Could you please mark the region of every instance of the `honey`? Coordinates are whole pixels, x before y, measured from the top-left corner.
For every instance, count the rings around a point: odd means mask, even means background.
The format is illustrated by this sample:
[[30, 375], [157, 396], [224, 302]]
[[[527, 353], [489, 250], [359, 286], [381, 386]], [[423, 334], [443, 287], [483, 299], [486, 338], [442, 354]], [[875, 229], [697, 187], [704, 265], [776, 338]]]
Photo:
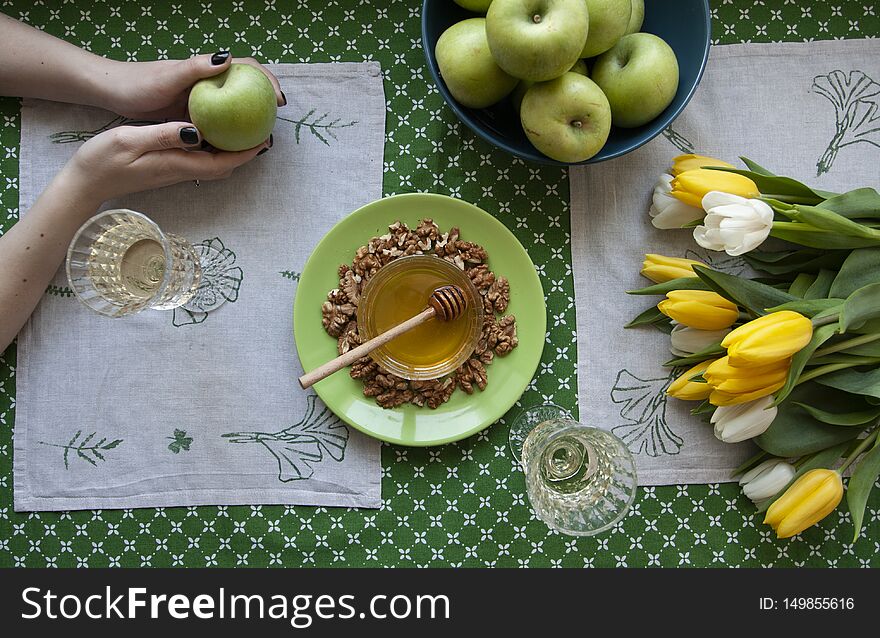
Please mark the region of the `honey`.
[[397, 337], [376, 351], [373, 356], [383, 367], [405, 378], [417, 379], [437, 378], [452, 371], [464, 362], [474, 349], [482, 321], [482, 308], [476, 300], [476, 294], [467, 276], [454, 265], [435, 257], [416, 256], [398, 259], [381, 269], [370, 281], [359, 309], [359, 326], [368, 338], [379, 334], [425, 310], [432, 293], [438, 287], [451, 284], [461, 287], [468, 301], [468, 307], [460, 317], [450, 321], [444, 321], [435, 318]]

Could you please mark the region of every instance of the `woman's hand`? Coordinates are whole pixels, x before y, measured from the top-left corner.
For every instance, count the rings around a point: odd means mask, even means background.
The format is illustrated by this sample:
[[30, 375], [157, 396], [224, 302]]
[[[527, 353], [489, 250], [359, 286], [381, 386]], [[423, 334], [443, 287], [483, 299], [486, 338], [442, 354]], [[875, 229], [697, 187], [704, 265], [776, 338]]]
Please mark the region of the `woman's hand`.
[[240, 152], [208, 152], [200, 150], [201, 136], [192, 124], [185, 122], [169, 122], [150, 126], [121, 126], [102, 133], [85, 142], [62, 170], [58, 177], [84, 201], [94, 203], [95, 207], [107, 200], [131, 193], [158, 188], [185, 181], [222, 179], [230, 176], [235, 169], [271, 147], [271, 137], [259, 146]]
[[217, 75], [227, 70], [232, 63], [247, 64], [259, 69], [267, 76], [275, 90], [278, 106], [286, 105], [286, 99], [275, 76], [253, 58], [232, 58], [228, 51], [222, 51], [211, 55], [199, 55], [188, 59], [145, 62], [123, 62], [105, 61], [103, 72], [99, 76], [106, 93], [104, 100], [105, 108], [127, 117], [143, 120], [184, 119], [187, 115], [187, 102], [191, 87], [201, 79]]

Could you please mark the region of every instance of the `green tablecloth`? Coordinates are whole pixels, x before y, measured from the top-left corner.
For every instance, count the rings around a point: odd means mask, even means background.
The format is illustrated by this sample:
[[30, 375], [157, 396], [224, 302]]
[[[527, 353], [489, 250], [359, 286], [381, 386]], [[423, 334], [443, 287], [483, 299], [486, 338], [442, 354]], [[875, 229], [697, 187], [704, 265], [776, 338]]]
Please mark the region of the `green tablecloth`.
[[[851, 546], [852, 527], [842, 510], [794, 540], [776, 541], [734, 484], [641, 488], [632, 513], [612, 531], [597, 538], [575, 539], [552, 533], [533, 516], [524, 495], [524, 481], [507, 454], [505, 421], [463, 442], [434, 449], [383, 448], [383, 508], [377, 511], [275, 506], [174, 508], [17, 515], [12, 509], [12, 447], [15, 346], [0, 357], [0, 566], [270, 566], [653, 566], [765, 566], [880, 566], [880, 489], [869, 500], [863, 539]], [[388, 0], [372, 3], [352, 0], [244, 1], [148, 5], [138, 2], [42, 3], [14, 0], [4, 3], [2, 11], [99, 54], [130, 60], [183, 57], [222, 48], [270, 62], [381, 61], [388, 105], [384, 185], [386, 194], [423, 190], [445, 193], [470, 201], [497, 216], [520, 238], [538, 267], [547, 296], [551, 338], [534, 381], [522, 399], [523, 406], [548, 400], [576, 410], [575, 318], [569, 247], [568, 179], [565, 170], [524, 164], [476, 138], [444, 105], [426, 70], [420, 39], [420, 1]], [[880, 12], [864, 0], [821, 2], [713, 0], [713, 43], [880, 37]], [[9, 228], [17, 217], [18, 189], [19, 100], [0, 98], [0, 228]]]

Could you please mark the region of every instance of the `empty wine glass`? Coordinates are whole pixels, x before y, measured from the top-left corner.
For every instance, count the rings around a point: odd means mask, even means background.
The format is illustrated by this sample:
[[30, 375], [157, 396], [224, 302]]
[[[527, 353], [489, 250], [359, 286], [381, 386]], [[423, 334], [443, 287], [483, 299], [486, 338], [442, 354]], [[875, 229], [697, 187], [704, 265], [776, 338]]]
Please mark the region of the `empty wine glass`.
[[90, 219], [77, 231], [68, 250], [65, 270], [73, 292], [83, 304], [102, 315], [116, 317], [131, 315], [145, 309], [168, 310], [179, 307], [200, 312], [212, 311], [226, 300], [222, 295], [200, 295], [206, 284], [203, 265], [210, 263], [217, 250], [200, 244], [197, 249], [185, 238], [161, 230], [157, 224], [141, 213], [125, 209], [103, 211]]
[[626, 445], [612, 433], [576, 422], [561, 406], [546, 404], [525, 410], [517, 418], [510, 428], [509, 445], [514, 458], [519, 461], [525, 474], [528, 497], [538, 517], [553, 529], [568, 535], [587, 536], [605, 531], [622, 519], [629, 510], [635, 497], [637, 478], [634, 460]]

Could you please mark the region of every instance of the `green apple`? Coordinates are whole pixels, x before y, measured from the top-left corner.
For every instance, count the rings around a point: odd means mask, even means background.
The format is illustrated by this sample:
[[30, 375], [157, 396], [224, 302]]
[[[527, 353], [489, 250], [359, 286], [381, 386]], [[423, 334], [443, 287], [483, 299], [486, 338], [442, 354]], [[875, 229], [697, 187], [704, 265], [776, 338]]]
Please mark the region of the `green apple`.
[[493, 0], [454, 0], [454, 2], [463, 8], [475, 12], [485, 14]]
[[[516, 86], [510, 96], [515, 110], [519, 112], [522, 100], [525, 94], [536, 82], [526, 80], [522, 80]], [[586, 62], [582, 59], [578, 59], [569, 71], [575, 73], [588, 77], [588, 70]]]
[[581, 162], [593, 156], [604, 146], [610, 133], [611, 121], [611, 111], [608, 101], [599, 86], [589, 78], [574, 72], [569, 72], [556, 79], [536, 84], [526, 92], [521, 105], [521, 123], [528, 138], [538, 150], [554, 160], [565, 162]]
[[628, 34], [639, 32], [643, 24], [645, 11], [644, 0], [632, 0], [632, 11], [630, 21], [625, 33]]
[[534, 81], [545, 81], [561, 76], [577, 61], [587, 37], [588, 27], [587, 7], [584, 0], [493, 0], [486, 17], [486, 31], [490, 49], [498, 65], [508, 73], [520, 79]]
[[486, 36], [486, 18], [470, 18], [457, 23], [448, 28], [438, 39], [435, 50], [436, 58], [440, 73], [449, 90], [458, 102], [470, 108], [485, 108], [501, 100], [511, 92], [518, 80], [504, 72], [495, 62], [490, 52]]
[[582, 59], [596, 56], [611, 48], [625, 33], [630, 21], [633, 5], [632, 0], [586, 0], [589, 17], [589, 33], [580, 55]]
[[190, 119], [200, 132], [203, 139], [219, 150], [238, 151], [256, 147], [267, 139], [274, 128], [277, 109], [275, 90], [267, 76], [257, 68], [246, 64], [232, 64], [227, 70], [218, 75], [201, 80], [192, 87], [188, 102]]
[[633, 33], [625, 36], [610, 50], [598, 58], [593, 66], [592, 77], [606, 95], [611, 106], [614, 125], [626, 128], [641, 126], [658, 116], [672, 101], [677, 91], [679, 80], [679, 69], [675, 53], [667, 43], [656, 35], [645, 33]]

